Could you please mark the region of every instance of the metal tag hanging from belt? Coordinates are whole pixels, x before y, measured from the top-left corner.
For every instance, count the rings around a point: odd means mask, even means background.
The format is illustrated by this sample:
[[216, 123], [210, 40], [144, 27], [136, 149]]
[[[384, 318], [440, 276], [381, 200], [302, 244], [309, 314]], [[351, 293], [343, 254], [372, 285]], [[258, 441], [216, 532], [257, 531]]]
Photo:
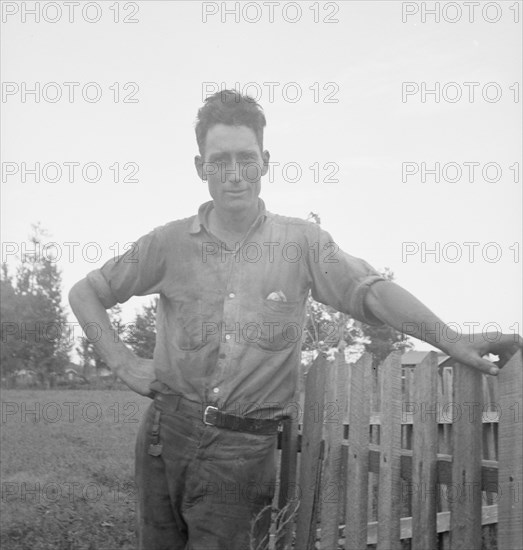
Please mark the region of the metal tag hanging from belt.
[[160, 421], [161, 411], [156, 410], [154, 420], [153, 422], [152, 435], [153, 442], [149, 446], [148, 450], [148, 454], [156, 457], [161, 455], [163, 446], [160, 442], [159, 434], [160, 432]]

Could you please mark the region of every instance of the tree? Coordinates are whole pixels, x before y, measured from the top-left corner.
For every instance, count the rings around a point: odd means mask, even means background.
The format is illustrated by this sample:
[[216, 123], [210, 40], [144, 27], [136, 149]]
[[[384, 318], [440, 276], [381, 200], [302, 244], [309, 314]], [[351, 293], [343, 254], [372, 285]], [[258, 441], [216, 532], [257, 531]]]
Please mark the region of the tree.
[[[155, 297], [150, 304], [143, 307], [142, 311], [136, 314], [134, 321], [126, 327], [121, 318], [121, 307], [119, 303], [108, 311], [109, 318], [116, 332], [115, 337], [119, 338], [132, 348], [135, 353], [141, 358], [152, 359], [156, 340], [156, 312], [159, 298]], [[87, 335], [81, 335], [76, 350], [81, 359], [84, 375], [88, 375], [94, 371], [98, 374], [109, 367], [99, 355], [94, 346], [94, 342], [98, 336], [95, 328], [90, 327]]]
[[22, 252], [14, 281], [9, 275], [6, 265], [2, 266], [2, 302], [7, 301], [2, 306], [2, 342], [5, 348], [2, 354], [2, 368], [10, 372], [23, 367], [37, 371], [42, 382], [53, 372], [60, 371], [69, 362], [70, 333], [64, 309], [62, 305], [61, 274], [56, 264], [56, 255], [52, 244], [47, 246], [42, 243], [47, 235], [40, 225], [32, 225], [32, 233], [29, 238], [31, 251]]
[[361, 330], [353, 318], [346, 314], [340, 312], [329, 306], [323, 304], [315, 301], [310, 294], [307, 300], [307, 310], [304, 334], [302, 342], [302, 351], [327, 351], [332, 348], [338, 346], [342, 340], [344, 345], [353, 346], [360, 343], [363, 335]]
[[150, 304], [143, 307], [142, 312], [137, 313], [130, 332], [125, 338], [125, 342], [129, 345], [138, 356], [147, 359], [152, 359], [156, 342], [156, 315], [158, 304], [158, 297], [155, 297]]
[[25, 301], [17, 297], [16, 290], [12, 278], [9, 274], [7, 264], [3, 262], [0, 275], [0, 307], [1, 329], [0, 362], [3, 376], [8, 376], [24, 367], [23, 359], [24, 355], [23, 343], [20, 337], [20, 325], [19, 320], [24, 318], [24, 311]]

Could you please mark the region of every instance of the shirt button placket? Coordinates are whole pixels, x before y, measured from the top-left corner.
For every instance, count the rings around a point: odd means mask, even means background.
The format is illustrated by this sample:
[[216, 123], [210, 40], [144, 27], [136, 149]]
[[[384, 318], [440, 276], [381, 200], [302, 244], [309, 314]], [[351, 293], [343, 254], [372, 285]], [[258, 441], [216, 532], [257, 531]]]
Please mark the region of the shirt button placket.
[[217, 397], [221, 394], [223, 389], [218, 386], [220, 380], [226, 379], [226, 374], [228, 359], [230, 355], [230, 347], [235, 342], [230, 340], [236, 333], [236, 323], [239, 321], [233, 313], [238, 305], [237, 303], [229, 303], [237, 297], [236, 293], [233, 290], [236, 279], [236, 272], [239, 266], [236, 260], [236, 254], [231, 254], [227, 256], [227, 262], [230, 262], [229, 270], [229, 274], [227, 282], [226, 298], [224, 302], [222, 325], [225, 331], [232, 331], [225, 333], [225, 337], [221, 344], [220, 351], [217, 364], [218, 368], [216, 377], [211, 391]]

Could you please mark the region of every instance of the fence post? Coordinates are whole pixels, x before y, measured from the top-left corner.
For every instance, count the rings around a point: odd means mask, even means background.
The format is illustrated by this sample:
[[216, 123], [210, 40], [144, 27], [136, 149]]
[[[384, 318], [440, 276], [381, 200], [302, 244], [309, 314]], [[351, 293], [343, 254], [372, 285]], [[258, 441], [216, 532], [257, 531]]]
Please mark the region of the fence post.
[[323, 417], [324, 409], [325, 381], [325, 356], [321, 353], [308, 370], [305, 383], [305, 396], [300, 467], [300, 481], [299, 485], [301, 498], [296, 525], [296, 548], [307, 550], [314, 547], [317, 523], [315, 506], [320, 485]]
[[339, 532], [339, 509], [341, 505], [341, 500], [344, 496], [341, 476], [342, 468], [342, 450], [344, 406], [344, 397], [349, 389], [340, 383], [348, 379], [343, 375], [343, 370], [347, 370], [348, 366], [345, 362], [343, 353], [338, 352], [335, 356], [335, 361], [326, 361], [326, 380], [324, 429], [325, 433], [324, 442], [324, 455], [322, 467], [321, 498], [321, 548], [325, 550], [336, 550], [338, 546]]
[[408, 405], [408, 412], [413, 412], [413, 445], [412, 468], [412, 549], [438, 550], [437, 527], [437, 467], [438, 421], [437, 401], [438, 389], [438, 373], [437, 356], [435, 352], [430, 352], [420, 364], [415, 367], [414, 376], [414, 401]]
[[368, 489], [369, 433], [370, 409], [370, 398], [372, 390], [372, 355], [364, 354], [352, 367], [350, 393], [349, 431], [348, 446], [345, 537], [345, 550], [359, 550], [367, 548], [367, 524], [368, 518], [367, 511]]
[[298, 502], [299, 492], [296, 485], [297, 473], [297, 457], [298, 435], [299, 409], [296, 419], [292, 417], [287, 419], [283, 422], [283, 426], [281, 450], [281, 456], [280, 483], [278, 499], [278, 507], [281, 511], [287, 506], [286, 512], [282, 513], [277, 530], [276, 550], [283, 550], [291, 544], [294, 525], [293, 515]]
[[481, 550], [482, 530], [481, 470], [482, 450], [482, 412], [483, 404], [482, 373], [477, 369], [456, 363], [453, 368], [453, 413], [456, 417], [452, 427], [453, 456], [452, 461], [452, 482], [447, 488], [447, 497], [449, 501], [451, 514], [450, 523], [450, 550]]
[[382, 372], [383, 380], [383, 391], [381, 405], [380, 454], [379, 490], [378, 513], [378, 550], [396, 550], [401, 548], [400, 531], [401, 486], [400, 473], [401, 429], [401, 408], [402, 404], [401, 387], [401, 352], [392, 352], [379, 368]]
[[498, 510], [498, 550], [510, 550], [522, 547], [523, 535], [523, 444], [522, 403], [523, 367], [521, 350], [502, 368], [498, 376], [501, 414], [499, 421], [498, 443], [499, 455], [498, 494], [499, 499]]

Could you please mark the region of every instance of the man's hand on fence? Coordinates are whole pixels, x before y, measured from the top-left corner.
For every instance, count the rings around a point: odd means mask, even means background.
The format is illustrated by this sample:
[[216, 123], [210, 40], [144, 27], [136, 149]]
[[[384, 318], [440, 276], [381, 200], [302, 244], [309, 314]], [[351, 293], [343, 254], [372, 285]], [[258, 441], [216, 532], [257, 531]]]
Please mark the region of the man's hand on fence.
[[[500, 369], [518, 350], [523, 349], [523, 339], [518, 334], [506, 335], [495, 333], [482, 333], [484, 334], [467, 335], [463, 335], [456, 342], [450, 343], [446, 346], [448, 354], [461, 363], [478, 369], [485, 374], [497, 375]], [[500, 356], [497, 363], [490, 362], [482, 357], [490, 353]]]
[[[518, 334], [506, 335], [495, 333], [485, 333], [473, 335], [458, 334], [451, 326], [447, 325], [413, 295], [395, 283], [388, 281], [377, 281], [370, 288], [365, 297], [365, 305], [377, 318], [399, 331], [429, 343], [454, 358], [461, 363], [478, 369], [485, 374], [497, 375], [500, 369], [518, 350], [523, 348], [523, 339]], [[500, 356], [498, 364], [492, 363], [482, 357], [490, 353]]]

